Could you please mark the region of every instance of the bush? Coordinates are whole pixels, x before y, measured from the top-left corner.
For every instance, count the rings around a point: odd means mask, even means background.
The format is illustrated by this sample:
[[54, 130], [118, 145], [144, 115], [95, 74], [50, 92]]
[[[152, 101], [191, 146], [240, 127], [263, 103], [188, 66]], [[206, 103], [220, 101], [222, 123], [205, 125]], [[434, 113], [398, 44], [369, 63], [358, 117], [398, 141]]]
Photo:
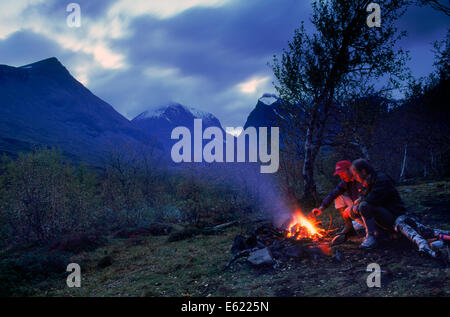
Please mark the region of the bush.
[[40, 149], [28, 154], [22, 154], [14, 161], [3, 159], [1, 182], [0, 202], [2, 211], [0, 216], [4, 224], [2, 232], [9, 240], [17, 243], [24, 242], [42, 242], [57, 238], [63, 235], [78, 232], [84, 232], [88, 230], [98, 206], [98, 202], [95, 197], [96, 177], [84, 167], [74, 168], [64, 161], [59, 150]]
[[20, 255], [16, 255], [12, 257], [5, 259], [0, 262], [0, 296], [27, 296], [32, 295], [33, 291], [29, 285], [32, 283], [38, 283], [50, 277], [62, 276], [65, 272], [66, 266], [69, 262], [69, 254], [63, 253], [51, 253], [34, 251], [30, 252], [30, 251]]

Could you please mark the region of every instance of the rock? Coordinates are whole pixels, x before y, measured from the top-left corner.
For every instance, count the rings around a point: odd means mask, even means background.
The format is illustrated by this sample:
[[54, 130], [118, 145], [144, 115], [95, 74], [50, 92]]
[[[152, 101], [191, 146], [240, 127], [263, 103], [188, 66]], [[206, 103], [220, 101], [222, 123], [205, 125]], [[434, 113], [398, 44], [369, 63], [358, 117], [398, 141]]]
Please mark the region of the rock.
[[259, 249], [250, 253], [247, 259], [250, 263], [256, 266], [273, 265], [273, 258], [268, 248], [262, 248], [264, 249]]
[[100, 268], [104, 268], [109, 266], [112, 265], [112, 260], [111, 256], [106, 256], [99, 260], [99, 261], [97, 265]]

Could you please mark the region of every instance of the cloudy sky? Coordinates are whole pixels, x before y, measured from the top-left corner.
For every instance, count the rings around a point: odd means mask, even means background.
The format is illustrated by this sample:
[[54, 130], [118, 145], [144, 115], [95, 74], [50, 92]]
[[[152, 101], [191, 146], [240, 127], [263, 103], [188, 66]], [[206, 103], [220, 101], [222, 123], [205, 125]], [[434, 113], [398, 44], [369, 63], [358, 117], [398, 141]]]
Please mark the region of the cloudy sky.
[[[129, 119], [148, 109], [174, 101], [216, 114], [224, 126], [240, 126], [244, 124], [247, 116], [263, 93], [274, 93], [272, 72], [267, 63], [287, 45], [300, 21], [309, 19], [311, 8], [309, 0], [83, 0], [74, 1], [54, 0], [0, 0], [0, 64], [20, 66], [53, 56], [57, 57], [79, 81]], [[415, 76], [426, 76], [432, 71], [433, 55], [431, 51], [433, 41], [443, 39], [449, 24], [449, 18], [444, 14], [429, 8], [411, 7], [399, 23], [399, 28], [407, 30], [408, 36], [400, 44], [411, 51], [410, 67]], [[81, 10], [81, 28], [69, 28], [66, 21], [68, 14], [65, 10], [70, 2], [79, 3]]]

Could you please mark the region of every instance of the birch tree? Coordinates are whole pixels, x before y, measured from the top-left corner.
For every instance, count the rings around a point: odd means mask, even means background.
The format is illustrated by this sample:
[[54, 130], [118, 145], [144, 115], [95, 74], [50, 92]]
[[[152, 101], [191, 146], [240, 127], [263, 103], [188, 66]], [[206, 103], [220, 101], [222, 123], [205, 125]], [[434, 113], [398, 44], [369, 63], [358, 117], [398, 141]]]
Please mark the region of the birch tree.
[[[388, 84], [396, 86], [399, 80], [405, 79], [405, 62], [408, 55], [401, 49], [395, 49], [395, 44], [405, 33], [399, 33], [394, 23], [404, 12], [409, 1], [405, 0], [391, 1], [378, 1], [382, 10], [381, 27], [369, 27], [367, 23], [367, 8], [371, 1], [365, 0], [317, 0], [312, 3], [313, 9], [311, 20], [314, 32], [308, 32], [303, 21], [299, 28], [295, 30], [293, 38], [282, 52], [281, 57], [274, 56], [272, 67], [276, 78], [275, 87], [279, 94], [287, 103], [297, 107], [291, 107], [292, 117], [302, 117], [301, 124], [306, 131], [303, 150], [304, 157], [302, 169], [303, 183], [303, 199], [317, 199], [316, 186], [314, 179], [314, 163], [324, 140], [330, 115], [339, 107], [345, 106], [343, 102], [361, 82], [372, 83], [381, 82], [381, 79], [386, 79]], [[294, 114], [299, 107], [305, 115], [301, 116]]]

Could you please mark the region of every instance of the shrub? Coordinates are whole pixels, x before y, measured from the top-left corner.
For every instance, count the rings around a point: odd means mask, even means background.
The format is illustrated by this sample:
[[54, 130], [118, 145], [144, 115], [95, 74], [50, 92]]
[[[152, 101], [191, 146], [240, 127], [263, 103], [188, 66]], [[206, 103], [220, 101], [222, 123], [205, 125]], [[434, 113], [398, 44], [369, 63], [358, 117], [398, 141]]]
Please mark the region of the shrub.
[[39, 242], [48, 241], [69, 233], [88, 231], [90, 224], [98, 203], [95, 198], [95, 191], [96, 177], [84, 167], [74, 168], [64, 161], [60, 151], [53, 149], [40, 149], [31, 153], [25, 154], [20, 154], [16, 161], [3, 159], [0, 199], [1, 207], [1, 218], [4, 222], [4, 231], [10, 241], [19, 242]]

